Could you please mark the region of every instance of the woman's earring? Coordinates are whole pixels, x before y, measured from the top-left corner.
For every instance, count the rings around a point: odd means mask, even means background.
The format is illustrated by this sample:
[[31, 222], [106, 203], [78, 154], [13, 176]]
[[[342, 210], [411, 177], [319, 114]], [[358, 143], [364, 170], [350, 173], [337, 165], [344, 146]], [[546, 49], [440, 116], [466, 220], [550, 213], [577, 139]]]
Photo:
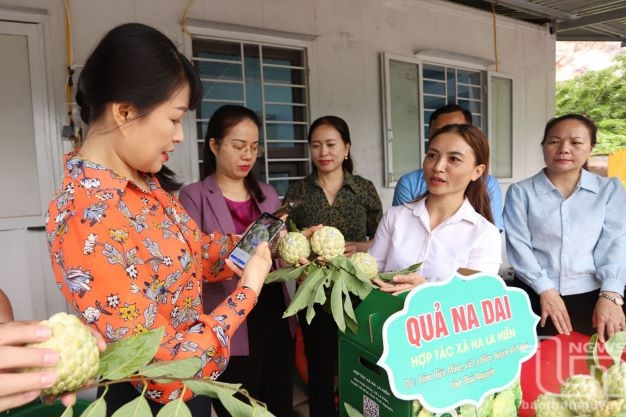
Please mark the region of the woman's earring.
[[348, 159], [348, 155], [346, 154], [344, 158], [344, 160], [347, 160]]

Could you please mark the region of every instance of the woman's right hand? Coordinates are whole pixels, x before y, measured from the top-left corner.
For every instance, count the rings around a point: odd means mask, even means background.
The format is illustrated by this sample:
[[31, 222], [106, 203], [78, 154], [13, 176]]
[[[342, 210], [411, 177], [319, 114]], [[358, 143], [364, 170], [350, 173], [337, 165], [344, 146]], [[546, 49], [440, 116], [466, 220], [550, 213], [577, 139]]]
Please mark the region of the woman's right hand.
[[569, 335], [573, 329], [571, 323], [565, 304], [559, 292], [554, 287], [539, 294], [541, 311], [541, 319], [540, 323], [541, 327], [544, 327], [548, 317], [552, 320], [554, 326], [559, 333]]
[[255, 249], [255, 251], [246, 264], [245, 268], [243, 270], [237, 266], [229, 259], [225, 260], [230, 269], [234, 271], [237, 275], [241, 277], [241, 285], [251, 288], [258, 296], [260, 293], [266, 278], [272, 265], [271, 253], [267, 242], [261, 242]]
[[390, 282], [386, 282], [378, 278], [373, 279], [372, 282], [377, 285], [382, 292], [392, 293], [393, 295], [397, 295], [403, 292], [408, 291], [428, 281], [418, 273], [411, 273], [409, 274], [403, 274], [395, 275]]

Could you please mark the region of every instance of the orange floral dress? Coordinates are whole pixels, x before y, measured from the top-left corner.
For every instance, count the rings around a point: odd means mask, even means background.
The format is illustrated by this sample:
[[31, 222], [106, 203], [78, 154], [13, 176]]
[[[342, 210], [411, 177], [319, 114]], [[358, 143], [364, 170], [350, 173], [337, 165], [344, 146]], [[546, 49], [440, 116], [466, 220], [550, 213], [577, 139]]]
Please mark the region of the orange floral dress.
[[[107, 168], [70, 154], [65, 163], [63, 185], [49, 206], [47, 221], [47, 239], [57, 285], [76, 314], [96, 329], [110, 342], [155, 328], [165, 327], [165, 334], [154, 361], [170, 360], [196, 356], [202, 360], [201, 377], [215, 379], [225, 370], [229, 358], [230, 338], [252, 308], [256, 299], [255, 291], [240, 286], [209, 314], [202, 314], [201, 279], [216, 281], [233, 278], [233, 273], [225, 265], [223, 261], [233, 244], [234, 236], [203, 235], [175, 197], [163, 190], [153, 176], [146, 177], [151, 192], [143, 191], [128, 179], [119, 176]], [[145, 396], [163, 404], [179, 397], [183, 388], [181, 383], [162, 384], [150, 382]], [[193, 395], [187, 390], [184, 400]]]

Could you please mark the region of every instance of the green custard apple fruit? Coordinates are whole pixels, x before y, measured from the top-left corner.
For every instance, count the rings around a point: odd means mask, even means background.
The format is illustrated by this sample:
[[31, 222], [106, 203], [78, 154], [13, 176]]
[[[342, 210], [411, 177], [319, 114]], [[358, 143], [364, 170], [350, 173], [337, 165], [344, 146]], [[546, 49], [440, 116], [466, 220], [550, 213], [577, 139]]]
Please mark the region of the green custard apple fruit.
[[618, 399], [616, 400], [611, 400], [607, 402], [604, 406], [597, 410], [593, 413], [593, 417], [611, 417], [616, 415], [625, 409], [626, 404], [626, 400], [622, 399]]
[[537, 397], [534, 403], [535, 417], [573, 417], [573, 415], [561, 400], [558, 395], [552, 394], [542, 394]]
[[[52, 337], [45, 341], [26, 345], [31, 347], [52, 349], [58, 351], [60, 358], [54, 369], [58, 376], [56, 383], [52, 387], [42, 390], [43, 395], [55, 395], [65, 392], [74, 391], [82, 386], [97, 374], [99, 363], [99, 352], [96, 338], [86, 326], [75, 316], [61, 312], [53, 315], [48, 319], [39, 323], [52, 329]], [[40, 371], [48, 370], [52, 368], [32, 368], [25, 371]]]
[[513, 392], [511, 389], [507, 389], [496, 394], [493, 400], [492, 409], [492, 415], [502, 417], [518, 417], [517, 408], [515, 404], [515, 397]]
[[602, 376], [602, 384], [607, 394], [610, 399], [626, 399], [626, 363], [612, 365]]
[[591, 414], [598, 409], [605, 405], [607, 398], [600, 383], [592, 375], [572, 375], [565, 381], [561, 387], [561, 399], [568, 409], [575, 414]]
[[311, 248], [313, 252], [327, 260], [343, 254], [345, 249], [345, 239], [341, 232], [336, 228], [329, 226], [325, 226], [314, 233], [310, 240]]
[[311, 248], [309, 242], [305, 236], [298, 232], [289, 232], [281, 239], [278, 245], [278, 252], [281, 258], [289, 264], [293, 265], [297, 263], [300, 258], [308, 258], [311, 252]]
[[376, 278], [378, 275], [378, 267], [375, 258], [371, 255], [367, 253], [363, 252], [357, 252], [350, 256], [350, 259], [353, 265], [361, 272], [370, 279]]

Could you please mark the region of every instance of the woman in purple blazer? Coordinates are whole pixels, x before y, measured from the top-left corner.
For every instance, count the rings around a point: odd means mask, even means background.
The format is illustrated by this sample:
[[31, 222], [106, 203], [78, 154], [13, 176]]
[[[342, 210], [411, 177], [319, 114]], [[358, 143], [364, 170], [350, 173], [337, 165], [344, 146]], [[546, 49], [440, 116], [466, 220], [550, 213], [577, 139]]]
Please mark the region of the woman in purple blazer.
[[[257, 181], [251, 170], [258, 157], [262, 155], [263, 149], [259, 144], [260, 121], [254, 112], [244, 107], [232, 105], [226, 105], [219, 108], [210, 118], [204, 144], [204, 169], [202, 181], [183, 187], [178, 198], [189, 214], [206, 234], [217, 230], [222, 233], [241, 233], [264, 212], [273, 212], [282, 205], [273, 186]], [[295, 330], [295, 320], [281, 319], [293, 291], [284, 284], [267, 284], [253, 311], [235, 333], [231, 342], [231, 358], [226, 370], [218, 379], [224, 382], [241, 383], [251, 396], [266, 403], [270, 412], [278, 417], [293, 416], [292, 400], [294, 360], [293, 330]], [[203, 307], [205, 312], [213, 310], [227, 295], [232, 293], [237, 281], [232, 280], [218, 283], [205, 284], [203, 288]], [[229, 416], [221, 404], [216, 400], [213, 405], [220, 417]]]

